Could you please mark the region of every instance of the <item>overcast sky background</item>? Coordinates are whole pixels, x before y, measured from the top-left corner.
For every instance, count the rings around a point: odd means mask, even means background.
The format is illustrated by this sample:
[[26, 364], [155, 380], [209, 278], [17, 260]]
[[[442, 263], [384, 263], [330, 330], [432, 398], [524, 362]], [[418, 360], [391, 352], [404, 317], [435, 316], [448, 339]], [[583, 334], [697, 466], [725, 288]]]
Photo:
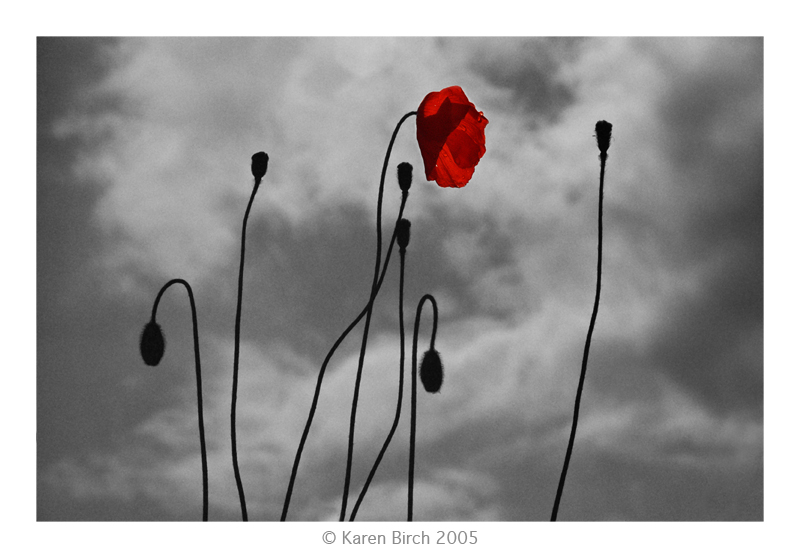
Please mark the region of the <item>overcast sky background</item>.
[[[763, 520], [763, 291], [763, 41], [759, 39], [514, 39], [510, 38], [64, 39], [39, 39], [37, 47], [37, 518], [41, 520], [199, 520], [202, 496], [190, 314], [186, 293], [176, 286], [163, 297], [158, 316], [167, 338], [167, 351], [159, 368], [146, 367], [138, 355], [138, 338], [160, 286], [175, 276], [191, 282], [198, 306], [209, 460], [211, 521], [241, 519], [230, 454], [230, 391], [241, 219], [252, 188], [249, 156], [262, 149], [270, 154], [269, 170], [254, 202], [248, 229], [237, 429], [239, 460], [251, 520], [279, 520], [291, 467], [323, 356], [367, 301], [374, 263], [376, 190], [385, 151], [397, 121], [431, 91], [458, 84], [488, 119], [485, 155], [465, 189], [444, 189], [426, 181], [412, 118], [404, 123], [395, 142], [384, 203], [384, 246], [400, 203], [392, 168], [407, 160], [416, 171], [405, 215], [412, 221], [405, 280], [406, 348], [409, 359], [416, 301], [427, 292], [438, 298], [440, 317], [437, 342], [447, 373], [440, 395], [419, 394], [415, 518], [426, 520], [548, 521], [563, 459], [594, 291], [598, 161], [593, 124], [603, 118], [614, 125], [605, 189], [603, 288], [576, 440], [559, 520]], [[289, 520], [337, 519], [344, 476], [349, 415], [361, 330], [359, 326], [331, 361], [294, 492]], [[375, 308], [358, 415], [351, 506], [391, 424], [397, 393], [397, 255]], [[363, 520], [404, 520], [408, 445], [408, 392], [400, 427], [358, 515]], [[420, 343], [429, 336], [430, 313], [425, 311]]]

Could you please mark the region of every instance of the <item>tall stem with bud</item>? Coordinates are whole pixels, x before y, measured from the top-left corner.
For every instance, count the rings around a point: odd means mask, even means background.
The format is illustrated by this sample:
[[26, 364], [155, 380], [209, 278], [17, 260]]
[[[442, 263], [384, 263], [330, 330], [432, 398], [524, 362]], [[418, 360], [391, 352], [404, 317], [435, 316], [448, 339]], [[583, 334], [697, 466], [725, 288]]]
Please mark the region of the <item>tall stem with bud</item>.
[[[327, 354], [320, 369], [317, 380], [310, 410], [297, 450], [283, 507], [281, 522], [286, 520], [295, 482], [304, 448], [313, 420], [320, 395], [322, 382], [328, 363], [339, 346], [366, 314], [370, 306], [368, 302], [358, 315], [340, 335]], [[407, 199], [407, 192], [411, 183], [411, 164], [401, 162], [398, 166], [398, 180], [403, 193], [397, 219], [397, 222], [401, 221]], [[380, 290], [386, 274], [397, 235], [396, 227], [391, 238], [380, 276], [377, 283], [376, 292]], [[400, 123], [409, 116], [405, 115]]]
[[416, 423], [417, 387], [417, 352], [419, 328], [422, 309], [426, 301], [430, 301], [433, 311], [433, 321], [430, 345], [423, 358], [419, 373], [426, 391], [433, 393], [438, 392], [441, 387], [443, 378], [443, 369], [439, 353], [435, 349], [435, 341], [438, 324], [438, 307], [435, 299], [431, 294], [426, 294], [420, 299], [416, 312], [412, 346], [411, 406], [410, 421], [410, 439], [408, 485], [408, 500], [407, 521], [413, 521], [413, 504], [414, 482]]
[[584, 349], [580, 376], [575, 400], [572, 425], [564, 462], [551, 515], [551, 521], [556, 521], [576, 434], [582, 392], [587, 368], [590, 345], [598, 311], [601, 286], [602, 256], [602, 238], [603, 228], [602, 224], [604, 176], [607, 154], [610, 144], [612, 125], [605, 121], [597, 121], [595, 129], [597, 142], [600, 153], [599, 204], [598, 217], [598, 238], [596, 284], [596, 290], [593, 308]]
[[392, 426], [376, 459], [354, 506], [351, 514], [350, 521], [354, 521], [359, 508], [375, 475], [384, 455], [387, 450], [399, 423], [402, 406], [404, 383], [405, 345], [403, 303], [405, 260], [406, 249], [410, 239], [410, 222], [406, 219], [402, 219], [397, 223], [396, 234], [398, 242], [400, 259], [399, 306], [400, 355], [398, 391], [396, 410]]
[[241, 247], [238, 281], [237, 306], [235, 324], [234, 357], [231, 408], [231, 429], [232, 461], [240, 502], [243, 521], [248, 521], [246, 502], [238, 462], [236, 435], [236, 409], [238, 382], [239, 353], [241, 317], [246, 235], [247, 222], [254, 198], [263, 178], [267, 172], [269, 157], [264, 151], [252, 155], [251, 169], [254, 179], [254, 186], [244, 215], [242, 228]]
[[182, 284], [187, 291], [190, 303], [192, 319], [196, 375], [198, 419], [201, 455], [203, 502], [202, 521], [208, 521], [208, 474], [203, 412], [202, 384], [197, 313], [192, 289], [188, 282], [179, 278], [168, 281], [159, 291], [153, 305], [151, 319], [145, 327], [140, 340], [140, 352], [146, 364], [152, 366], [158, 365], [164, 353], [165, 343], [162, 331], [156, 320], [157, 311], [160, 300], [165, 291], [173, 284]]
[[[381, 224], [382, 206], [385, 177], [389, 159], [393, 145], [402, 123], [411, 116], [416, 115], [416, 111], [411, 111], [403, 116], [396, 126], [389, 144], [382, 169], [379, 190], [377, 212], [377, 245], [375, 267], [370, 297], [367, 306], [364, 331], [355, 383], [353, 400], [351, 410], [347, 460], [341, 510], [340, 515], [340, 521], [344, 521], [346, 512], [352, 466], [352, 460], [354, 444], [354, 434], [359, 390], [374, 301], [378, 292], [378, 282], [382, 250], [382, 229]], [[404, 206], [409, 190], [403, 190], [401, 205]]]

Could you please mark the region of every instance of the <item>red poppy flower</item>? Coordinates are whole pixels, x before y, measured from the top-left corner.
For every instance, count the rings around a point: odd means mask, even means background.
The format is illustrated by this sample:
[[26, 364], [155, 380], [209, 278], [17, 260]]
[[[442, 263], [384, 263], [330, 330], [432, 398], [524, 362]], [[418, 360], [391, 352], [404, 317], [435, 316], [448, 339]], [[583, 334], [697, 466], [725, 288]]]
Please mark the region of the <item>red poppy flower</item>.
[[417, 112], [417, 137], [424, 163], [426, 176], [429, 181], [435, 180], [441, 187], [464, 187], [473, 175], [475, 167], [486, 151], [484, 129], [488, 121], [467, 98], [460, 86], [452, 86], [437, 92], [431, 92], [423, 100]]

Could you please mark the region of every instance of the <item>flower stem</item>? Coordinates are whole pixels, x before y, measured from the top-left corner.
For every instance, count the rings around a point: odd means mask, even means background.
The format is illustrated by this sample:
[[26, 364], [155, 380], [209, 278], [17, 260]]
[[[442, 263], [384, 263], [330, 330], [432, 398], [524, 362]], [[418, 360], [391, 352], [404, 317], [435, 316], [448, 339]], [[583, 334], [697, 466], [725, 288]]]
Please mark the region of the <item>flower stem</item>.
[[435, 340], [438, 323], [438, 307], [435, 299], [431, 294], [426, 294], [420, 300], [416, 312], [412, 346], [411, 399], [410, 438], [409, 463], [408, 490], [408, 506], [407, 521], [413, 521], [413, 503], [414, 481], [415, 454], [417, 382], [417, 357], [418, 335], [422, 308], [426, 300], [429, 300], [433, 309], [433, 323], [430, 347], [431, 350], [435, 349]]
[[187, 291], [191, 307], [193, 331], [196, 375], [198, 418], [201, 453], [202, 480], [203, 494], [203, 521], [208, 521], [208, 481], [207, 458], [204, 426], [201, 369], [199, 346], [198, 324], [195, 301], [191, 287], [184, 279], [172, 279], [165, 284], [158, 293], [153, 305], [151, 321], [155, 323], [158, 306], [161, 298], [165, 291], [172, 285], [178, 283], [183, 285]]
[[400, 359], [398, 393], [396, 412], [392, 425], [385, 441], [376, 459], [354, 506], [351, 514], [350, 521], [354, 521], [359, 508], [377, 470], [398, 426], [401, 412], [404, 386], [405, 342], [403, 308], [404, 277], [405, 265], [405, 258], [406, 250], [402, 246], [399, 251], [400, 259], [399, 302]]
[[[382, 250], [382, 237], [381, 220], [383, 196], [385, 177], [389, 159], [394, 141], [401, 126], [406, 119], [416, 114], [416, 111], [411, 111], [403, 116], [396, 126], [388, 146], [382, 170], [379, 190], [377, 212], [377, 247], [375, 267], [370, 297], [367, 307], [366, 316], [352, 403], [348, 444], [347, 460], [341, 510], [339, 520], [344, 521], [346, 513], [352, 467], [352, 461], [354, 445], [354, 435], [358, 398], [366, 348], [374, 302], [378, 292], [378, 280]], [[407, 196], [407, 192], [403, 192], [403, 201]]]
[[242, 229], [241, 249], [238, 282], [237, 306], [235, 322], [235, 336], [231, 409], [231, 431], [232, 461], [240, 502], [243, 522], [248, 520], [245, 496], [238, 463], [236, 435], [236, 409], [238, 381], [240, 334], [244, 268], [246, 232], [247, 222], [254, 198], [261, 182], [261, 178], [254, 178], [254, 187], [244, 215]]
[[564, 462], [551, 515], [551, 521], [556, 521], [562, 494], [576, 434], [579, 413], [580, 403], [586, 372], [591, 339], [595, 324], [598, 311], [601, 286], [602, 252], [602, 231], [603, 193], [605, 166], [607, 157], [607, 152], [601, 152], [600, 157], [601, 164], [599, 186], [598, 235], [598, 251], [596, 282], [596, 291], [593, 308], [584, 349], [581, 371], [576, 395], [572, 425]]
[[[281, 521], [285, 521], [287, 515], [300, 462], [305, 444], [312, 424], [321, 390], [322, 382], [328, 363], [339, 346], [366, 314], [368, 305], [365, 305], [358, 315], [341, 334], [327, 354], [320, 369], [309, 414], [296, 454], [282, 512]], [[381, 274], [378, 283], [378, 290], [380, 290], [387, 271], [391, 255], [396, 239], [396, 231], [392, 236]], [[402, 217], [406, 199], [403, 198], [397, 218], [398, 222]]]

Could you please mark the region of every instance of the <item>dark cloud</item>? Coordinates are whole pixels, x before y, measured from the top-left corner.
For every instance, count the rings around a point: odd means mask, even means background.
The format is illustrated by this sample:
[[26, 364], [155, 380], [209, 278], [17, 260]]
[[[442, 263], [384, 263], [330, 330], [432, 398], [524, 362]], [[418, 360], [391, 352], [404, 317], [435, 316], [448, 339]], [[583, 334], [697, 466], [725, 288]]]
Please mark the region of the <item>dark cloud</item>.
[[468, 39], [459, 43], [459, 48], [472, 48], [471, 67], [490, 84], [508, 91], [511, 95], [512, 102], [519, 111], [524, 114], [531, 126], [541, 125], [542, 121], [551, 123], [557, 119], [562, 111], [573, 103], [575, 99], [572, 89], [558, 73], [561, 66], [566, 62], [576, 60], [579, 49], [584, 40], [579, 38], [558, 38], [548, 39], [527, 38], [514, 40], [505, 49], [486, 49], [480, 47], [481, 39]]
[[718, 412], [730, 412], [738, 409], [749, 410], [757, 416], [763, 414], [763, 281], [758, 274], [750, 273], [753, 261], [735, 259], [727, 265], [715, 270], [709, 275], [702, 291], [694, 295], [671, 301], [660, 310], [661, 326], [652, 334], [649, 352], [650, 364], [673, 377]]
[[[574, 521], [590, 516], [605, 521], [720, 521], [763, 521], [763, 473], [749, 468], [727, 472], [705, 470], [671, 464], [640, 464], [616, 457], [579, 449], [570, 468], [570, 475], [559, 512], [559, 520]], [[738, 487], [735, 494], [728, 491], [724, 486], [733, 481]]]
[[407, 290], [410, 296], [418, 298], [426, 291], [447, 300], [440, 309], [451, 321], [477, 314], [485, 315], [498, 320], [507, 320], [530, 308], [531, 303], [523, 287], [523, 278], [516, 259], [515, 244], [519, 241], [515, 231], [503, 226], [493, 213], [468, 210], [457, 212], [449, 211], [444, 203], [430, 207], [430, 216], [412, 223], [413, 244], [409, 247], [407, 280]]
[[[245, 280], [243, 300], [247, 302], [242, 318], [242, 330], [248, 339], [272, 339], [294, 345], [297, 350], [320, 362], [341, 331], [359, 314], [368, 300], [374, 268], [375, 246], [374, 218], [359, 208], [346, 206], [322, 215], [317, 223], [301, 229], [293, 228], [277, 213], [268, 212], [264, 218], [251, 218], [248, 228]], [[231, 252], [226, 270], [208, 287], [218, 300], [209, 310], [220, 334], [230, 328], [235, 307], [235, 288], [239, 256], [238, 250]], [[396, 276], [396, 265], [387, 275], [386, 284], [392, 284], [390, 277]], [[230, 309], [231, 322], [226, 324], [224, 308]], [[388, 236], [384, 241], [384, 251], [388, 243]]]
[[659, 108], [660, 124], [657, 136], [674, 171], [674, 179], [668, 186], [672, 194], [685, 202], [683, 213], [676, 215], [678, 224], [687, 225], [683, 232], [689, 249], [698, 252], [704, 257], [718, 245], [730, 240], [761, 245], [763, 235], [763, 40], [754, 38], [739, 40], [699, 40], [701, 64], [679, 66], [666, 55], [661, 54], [662, 63], [673, 71], [668, 90], [664, 91]]
[[[37, 465], [41, 473], [62, 457], [79, 455], [94, 448], [114, 448], [121, 430], [126, 430], [154, 409], [157, 400], [150, 403], [135, 402], [122, 387], [135, 360], [140, 318], [135, 318], [135, 310], [118, 300], [108, 301], [94, 256], [105, 245], [101, 232], [92, 226], [99, 185], [90, 183], [73, 184], [70, 167], [85, 144], [55, 135], [56, 121], [66, 112], [86, 101], [84, 97], [86, 83], [99, 79], [106, 68], [101, 52], [112, 41], [103, 39], [40, 38], [37, 43], [37, 302]], [[55, 491], [40, 478], [36, 507], [41, 518], [70, 519], [83, 516], [82, 505]]]
[[699, 284], [693, 293], [667, 303], [661, 310], [663, 326], [653, 335], [651, 349], [655, 365], [661, 367], [719, 411], [743, 407], [760, 414], [763, 406], [763, 41], [759, 39], [742, 40], [700, 41], [702, 66], [677, 67], [661, 108], [665, 153], [673, 162], [675, 180], [670, 186], [671, 193], [685, 200], [675, 233], [670, 256], [680, 260], [679, 265], [699, 268]]
[[[375, 216], [357, 206], [334, 207], [314, 223], [299, 229], [291, 226], [279, 213], [268, 211], [264, 217], [252, 217], [248, 227], [244, 299], [247, 303], [242, 318], [242, 330], [247, 339], [280, 341], [320, 363], [338, 336], [362, 310], [367, 302], [374, 269], [376, 248]], [[453, 214], [439, 208], [432, 217], [414, 220], [406, 262], [405, 296], [406, 313], [410, 316], [420, 297], [427, 292], [446, 297], [450, 305], [440, 308], [452, 320], [479, 312], [506, 320], [531, 304], [522, 291], [520, 272], [515, 265], [512, 233], [503, 230], [490, 214]], [[207, 306], [200, 309], [209, 321], [205, 323], [217, 334], [229, 333], [235, 310], [235, 289], [239, 247], [229, 255], [227, 264], [213, 283], [205, 285]], [[372, 320], [372, 335], [385, 331], [394, 332], [396, 328], [399, 257], [395, 247]], [[396, 213], [383, 215], [383, 257], [388, 247]], [[471, 235], [473, 246], [464, 248], [464, 262], [450, 254], [462, 235]], [[356, 341], [360, 342], [363, 325], [359, 325], [349, 336], [341, 352], [349, 351]], [[509, 288], [521, 296], [513, 302], [499, 300]], [[496, 270], [507, 270], [500, 280], [496, 282]], [[496, 289], [497, 295], [487, 295], [483, 287]], [[488, 287], [480, 282], [485, 276]]]

